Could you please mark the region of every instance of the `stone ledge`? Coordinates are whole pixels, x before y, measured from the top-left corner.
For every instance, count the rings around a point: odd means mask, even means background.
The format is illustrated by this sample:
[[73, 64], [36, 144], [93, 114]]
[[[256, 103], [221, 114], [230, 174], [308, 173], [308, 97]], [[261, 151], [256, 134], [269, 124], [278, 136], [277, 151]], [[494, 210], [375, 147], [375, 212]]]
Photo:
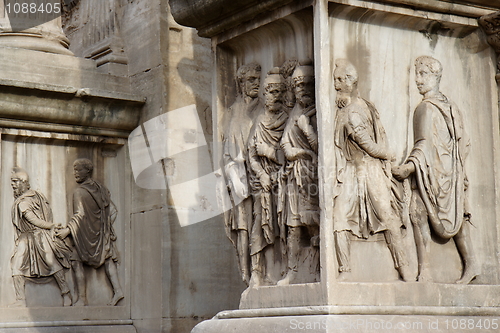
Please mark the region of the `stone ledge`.
[[428, 332], [444, 333], [467, 332], [498, 332], [500, 325], [500, 319], [486, 316], [459, 316], [447, 315], [443, 316], [415, 315], [404, 316], [400, 315], [330, 315], [298, 315], [267, 317], [256, 317], [225, 319], [214, 319], [205, 321], [197, 325], [191, 332], [196, 333], [209, 333], [232, 332], [246, 333], [265, 332], [291, 333], [296, 332], [319, 333], [357, 333], [380, 332], [388, 333], [397, 332], [413, 333]]
[[286, 286], [267, 286], [249, 289], [243, 293], [239, 309], [245, 309], [268, 308], [284, 308], [306, 306], [320, 306], [314, 309], [326, 309], [322, 305], [351, 309], [358, 308], [363, 309], [388, 307], [401, 308], [419, 308], [428, 310], [442, 307], [452, 309], [458, 309], [462, 307], [482, 309], [494, 309], [500, 316], [500, 285], [466, 285], [438, 283], [399, 282], [391, 283], [375, 283], [339, 282], [329, 284], [331, 299], [326, 300], [326, 293], [320, 283], [308, 284], [298, 284]]
[[4, 328], [0, 328], [0, 333], [69, 333], [67, 332], [76, 333], [136, 333], [137, 331], [133, 325], [92, 326], [93, 325], [79, 326], [66, 325], [64, 326], [46, 326], [26, 327]]
[[328, 315], [442, 315], [465, 316], [500, 316], [500, 307], [483, 307], [479, 306], [473, 307], [428, 306], [366, 306], [361, 305], [357, 306], [312, 306], [294, 307], [250, 309], [221, 311], [213, 318], [222, 319], [249, 318], [264, 317], [295, 316]]

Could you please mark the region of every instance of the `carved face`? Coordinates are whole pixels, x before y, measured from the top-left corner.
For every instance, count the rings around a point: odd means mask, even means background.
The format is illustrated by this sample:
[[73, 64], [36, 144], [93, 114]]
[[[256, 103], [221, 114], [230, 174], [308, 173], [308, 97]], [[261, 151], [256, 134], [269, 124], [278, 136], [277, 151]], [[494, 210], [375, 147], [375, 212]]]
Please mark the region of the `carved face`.
[[314, 104], [315, 100], [315, 94], [314, 77], [308, 76], [300, 76], [295, 78], [295, 91], [296, 99], [303, 107], [307, 107]]
[[260, 72], [257, 71], [253, 69], [246, 73], [246, 74], [243, 79], [242, 85], [244, 94], [252, 98], [256, 98], [258, 95], [260, 84]]
[[334, 86], [337, 92], [336, 103], [339, 108], [343, 108], [350, 104], [352, 98], [352, 94], [356, 87], [357, 80], [355, 76], [349, 74], [346, 67], [339, 66], [335, 69], [334, 74]]
[[284, 96], [285, 88], [284, 84], [274, 83], [270, 83], [272, 84], [267, 85], [265, 91], [265, 103], [266, 109], [272, 112], [277, 112], [281, 110]]
[[345, 93], [350, 93], [354, 91], [356, 81], [354, 77], [351, 75], [349, 75], [344, 67], [337, 67], [334, 72], [334, 86], [336, 90]]
[[416, 74], [415, 81], [420, 94], [424, 95], [431, 91], [438, 91], [439, 89], [440, 75], [438, 74], [432, 73], [428, 66], [419, 63], [416, 67]]
[[16, 198], [20, 196], [26, 192], [29, 188], [29, 182], [22, 178], [17, 175], [13, 175], [11, 179], [11, 186], [13, 189], [13, 193]]
[[88, 179], [90, 176], [90, 172], [87, 168], [80, 164], [75, 164], [74, 167], [74, 176], [77, 183], [81, 183]]

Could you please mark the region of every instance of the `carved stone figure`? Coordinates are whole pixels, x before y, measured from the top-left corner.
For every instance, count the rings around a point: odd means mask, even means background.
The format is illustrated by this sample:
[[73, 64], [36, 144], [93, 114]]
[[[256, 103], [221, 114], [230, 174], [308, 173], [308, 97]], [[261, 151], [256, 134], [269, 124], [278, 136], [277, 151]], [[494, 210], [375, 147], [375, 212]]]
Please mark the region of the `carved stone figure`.
[[294, 89], [294, 81], [292, 76], [295, 69], [299, 64], [298, 60], [291, 59], [284, 62], [280, 68], [280, 72], [283, 77], [285, 81], [284, 82], [286, 87], [286, 91], [284, 95], [284, 100], [283, 104], [290, 110], [295, 106], [296, 101]]
[[237, 72], [237, 89], [238, 95], [235, 102], [229, 109], [225, 116], [227, 120], [226, 131], [223, 136], [223, 168], [227, 186], [231, 199], [232, 209], [225, 214], [225, 222], [226, 232], [236, 249], [242, 279], [248, 286], [250, 277], [249, 230], [252, 219], [252, 200], [248, 186], [248, 141], [254, 118], [263, 107], [258, 96], [260, 85], [261, 66], [255, 63], [240, 66]]
[[278, 212], [282, 220], [283, 230], [281, 237], [286, 244], [285, 248], [288, 262], [286, 276], [277, 283], [281, 286], [295, 282], [299, 268], [299, 257], [305, 238], [310, 245], [319, 246], [319, 210], [318, 187], [317, 154], [318, 144], [315, 102], [314, 69], [309, 60], [298, 65], [293, 74], [296, 103], [289, 115], [284, 131], [281, 143], [286, 159], [283, 184], [280, 189], [280, 194], [283, 203], [278, 207]]
[[350, 234], [360, 238], [367, 238], [371, 234], [383, 232], [388, 247], [392, 255], [395, 267], [404, 281], [410, 280], [409, 268], [402, 241], [400, 203], [394, 194], [393, 188], [390, 161], [393, 157], [387, 146], [385, 131], [380, 121], [378, 112], [373, 104], [360, 97], [358, 89], [358, 74], [356, 68], [346, 60], [340, 58], [336, 63], [336, 68], [334, 72], [334, 84], [337, 91], [336, 103], [338, 108], [336, 119], [335, 140], [337, 171], [337, 180], [333, 211], [336, 253], [339, 266], [340, 280], [346, 279], [351, 269], [350, 264]]
[[495, 51], [497, 55], [497, 73], [500, 73], [500, 11], [480, 17], [478, 21], [480, 26], [483, 30], [487, 36], [487, 40], [490, 45]]
[[275, 284], [275, 278], [271, 275], [275, 264], [275, 244], [279, 244], [279, 231], [277, 211], [278, 201], [278, 185], [284, 160], [283, 152], [280, 147], [280, 142], [288, 115], [283, 101], [285, 90], [284, 79], [280, 73], [279, 68], [275, 67], [269, 72], [264, 81], [265, 111], [258, 116], [249, 139], [249, 146], [250, 182], [253, 198], [253, 222], [250, 237], [250, 250], [252, 269], [250, 286], [256, 286], [266, 282], [266, 284]]
[[78, 300], [74, 305], [87, 305], [86, 286], [83, 263], [96, 269], [104, 265], [106, 274], [111, 284], [113, 291], [113, 296], [108, 305], [116, 305], [124, 296], [119, 280], [117, 267], [118, 257], [118, 252], [115, 245], [116, 237], [113, 226], [117, 213], [116, 207], [113, 203], [108, 189], [98, 182], [92, 179], [93, 165], [89, 159], [77, 159], [74, 163], [74, 173], [75, 179], [79, 186], [73, 193], [73, 215], [65, 228], [58, 230], [57, 235], [63, 239], [70, 235], [70, 239], [74, 245], [74, 250], [72, 254], [72, 266], [74, 270], [78, 292]]
[[469, 234], [469, 225], [470, 215], [466, 197], [468, 181], [464, 166], [470, 145], [464, 127], [462, 115], [457, 106], [438, 90], [442, 74], [442, 64], [432, 57], [423, 56], [416, 59], [416, 85], [424, 100], [416, 108], [413, 119], [414, 147], [405, 164], [393, 168], [392, 172], [397, 179], [401, 180], [411, 176], [413, 190], [410, 205], [410, 218], [413, 224], [418, 257], [419, 281], [432, 281], [429, 266], [429, 256], [431, 237], [431, 229], [438, 236], [444, 239], [453, 238], [464, 264], [463, 275], [456, 283], [468, 284], [479, 274]]
[[26, 171], [18, 167], [12, 169], [11, 182], [15, 199], [12, 209], [12, 220], [17, 235], [14, 253], [11, 260], [11, 265], [16, 295], [16, 302], [11, 306], [26, 306], [25, 286], [26, 278], [38, 282], [53, 276], [61, 291], [64, 306], [71, 306], [72, 298], [65, 276], [65, 271], [71, 267], [70, 260], [70, 250], [63, 241], [55, 236], [56, 226], [53, 222], [52, 210], [46, 198], [42, 193], [30, 189], [29, 177]]

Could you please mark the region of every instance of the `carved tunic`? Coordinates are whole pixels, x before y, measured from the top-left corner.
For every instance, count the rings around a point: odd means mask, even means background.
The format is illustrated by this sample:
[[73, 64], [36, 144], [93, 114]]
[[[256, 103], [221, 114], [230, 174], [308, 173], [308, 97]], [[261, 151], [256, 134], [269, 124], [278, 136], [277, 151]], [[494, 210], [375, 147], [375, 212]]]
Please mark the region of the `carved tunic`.
[[[278, 209], [282, 212], [285, 224], [289, 226], [294, 227], [319, 224], [318, 174], [317, 169], [317, 160], [305, 158], [298, 158], [294, 161], [288, 160], [286, 165], [284, 174], [286, 178], [286, 182], [282, 185], [282, 195], [284, 195], [284, 206]], [[316, 132], [315, 107], [313, 106], [304, 109], [298, 102], [290, 113], [284, 132], [281, 144], [282, 148], [286, 151], [290, 151], [296, 148], [301, 149], [310, 150], [317, 154], [317, 138], [316, 133], [306, 133], [299, 127], [297, 122], [301, 115], [305, 115], [310, 118], [310, 123]]]
[[100, 267], [107, 259], [111, 258], [117, 261], [117, 251], [115, 245], [116, 236], [112, 225], [113, 221], [111, 217], [116, 211], [114, 206], [111, 201], [110, 194], [107, 188], [92, 179], [87, 179], [73, 192], [73, 216], [69, 222], [68, 225], [75, 244], [75, 248], [79, 258], [82, 262], [95, 268]]
[[52, 212], [48, 202], [44, 195], [39, 192], [33, 190], [29, 190], [15, 200], [12, 209], [12, 221], [16, 229], [17, 235], [15, 250], [11, 260], [13, 276], [23, 276], [32, 278], [47, 277], [52, 275], [65, 268], [69, 268], [70, 264], [69, 260], [70, 254], [70, 250], [62, 240], [54, 235], [50, 230], [53, 226], [52, 216]]
[[[276, 237], [280, 235], [277, 222], [278, 189], [278, 182], [281, 175], [280, 171], [284, 160], [283, 153], [280, 148], [280, 142], [287, 117], [287, 113], [283, 110], [278, 113], [263, 113], [258, 118], [249, 140], [249, 159], [251, 168], [250, 177], [250, 183], [254, 200], [254, 221], [251, 232], [251, 255], [260, 252], [266, 245], [274, 243]], [[267, 174], [271, 180], [271, 190], [267, 191], [263, 188], [260, 178], [263, 173]]]
[[399, 203], [392, 190], [390, 165], [382, 159], [387, 156], [386, 135], [379, 118], [378, 112], [372, 104], [359, 98], [348, 106], [338, 111], [336, 122], [335, 137], [337, 172], [337, 180], [334, 204], [334, 231], [350, 231], [355, 235], [361, 238], [366, 238], [371, 234], [389, 229], [387, 223], [399, 220]]
[[464, 130], [462, 116], [458, 108], [447, 100], [446, 96], [442, 95], [438, 98], [424, 99], [415, 110], [414, 119], [414, 134], [415, 144], [408, 160], [413, 162], [416, 168], [415, 177], [419, 193], [427, 211], [430, 223], [436, 233], [440, 236], [446, 238], [452, 237], [460, 230], [465, 214], [467, 214], [465, 188], [466, 174], [464, 168], [464, 162], [469, 150], [469, 142]]
[[258, 98], [252, 99], [248, 104], [241, 96], [236, 101], [230, 108], [227, 115], [229, 121], [226, 132], [223, 139], [223, 163], [227, 184], [231, 192], [233, 202], [238, 208], [229, 215], [229, 219], [226, 223], [226, 227], [229, 237], [232, 239], [230, 235], [231, 230], [248, 230], [249, 222], [251, 218], [251, 203], [244, 200], [249, 196], [248, 183], [247, 163], [248, 157], [248, 139], [253, 122], [252, 115], [255, 111], [260, 111], [262, 106]]

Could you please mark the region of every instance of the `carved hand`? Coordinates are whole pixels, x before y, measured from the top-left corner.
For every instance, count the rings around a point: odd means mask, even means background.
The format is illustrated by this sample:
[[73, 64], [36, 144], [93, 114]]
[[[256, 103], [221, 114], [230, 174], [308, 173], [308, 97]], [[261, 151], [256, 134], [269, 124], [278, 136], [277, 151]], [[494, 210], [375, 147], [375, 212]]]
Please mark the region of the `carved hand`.
[[401, 181], [407, 178], [415, 171], [415, 167], [413, 163], [409, 161], [409, 163], [401, 165], [402, 166], [396, 166], [392, 167], [392, 173], [396, 179]]
[[231, 180], [235, 193], [238, 197], [243, 199], [244, 198], [248, 197], [248, 190], [244, 183], [237, 177], [235, 177], [231, 179]]
[[302, 115], [298, 118], [297, 123], [298, 127], [305, 133], [307, 133], [309, 130], [309, 119], [304, 115]]
[[70, 229], [67, 227], [61, 229], [59, 228], [58, 227], [55, 231], [56, 236], [57, 236], [62, 239], [66, 238], [70, 233]]
[[271, 180], [268, 174], [264, 172], [260, 175], [260, 181], [263, 188], [266, 192], [269, 192], [271, 189]]
[[293, 148], [292, 153], [291, 157], [290, 155], [289, 158], [290, 160], [294, 161], [298, 159], [314, 159], [314, 157], [312, 157], [316, 154], [310, 150], [303, 149], [299, 148]]

